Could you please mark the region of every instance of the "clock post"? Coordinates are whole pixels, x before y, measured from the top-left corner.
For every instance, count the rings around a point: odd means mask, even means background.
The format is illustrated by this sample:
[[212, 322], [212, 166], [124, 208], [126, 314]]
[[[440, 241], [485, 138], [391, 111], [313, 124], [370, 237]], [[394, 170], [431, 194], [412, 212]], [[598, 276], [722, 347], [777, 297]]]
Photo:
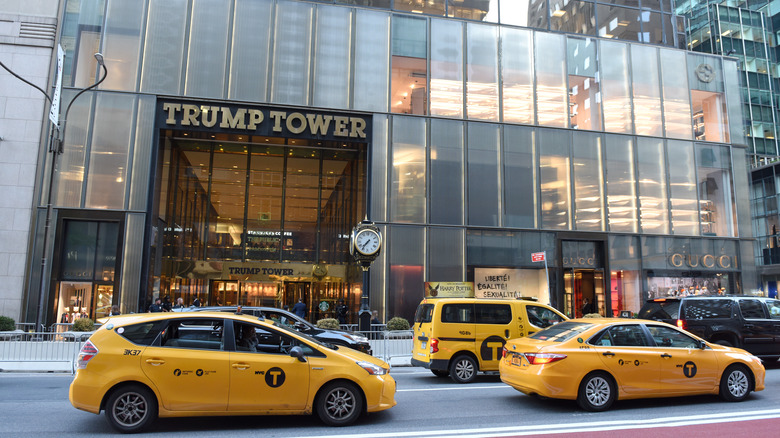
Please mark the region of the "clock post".
[[360, 266], [363, 272], [363, 283], [359, 316], [359, 331], [364, 332], [370, 331], [370, 327], [371, 313], [369, 305], [369, 287], [370, 281], [369, 270], [372, 262], [378, 257], [382, 244], [382, 236], [380, 230], [373, 223], [366, 219], [354, 227], [350, 236], [350, 253], [353, 258]]

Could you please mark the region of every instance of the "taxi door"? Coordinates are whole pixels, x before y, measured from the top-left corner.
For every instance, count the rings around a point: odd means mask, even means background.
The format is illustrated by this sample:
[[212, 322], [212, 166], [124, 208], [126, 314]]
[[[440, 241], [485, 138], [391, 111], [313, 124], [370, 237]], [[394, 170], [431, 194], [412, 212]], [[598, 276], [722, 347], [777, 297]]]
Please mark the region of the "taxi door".
[[144, 373], [152, 382], [160, 394], [162, 406], [171, 411], [223, 411], [227, 409], [229, 376], [228, 369], [229, 352], [225, 351], [222, 338], [223, 319], [194, 318], [192, 319], [174, 319], [162, 333], [160, 345], [153, 345], [144, 349], [141, 358], [141, 366]]
[[512, 329], [512, 307], [510, 303], [499, 304], [475, 303], [475, 325], [476, 337], [475, 342], [476, 352], [480, 361], [480, 370], [485, 371], [497, 370], [502, 356], [502, 351], [506, 341], [516, 335], [517, 331]]
[[[289, 350], [293, 345], [297, 345], [298, 341], [290, 336], [267, 327], [256, 326], [252, 324], [234, 322], [234, 331], [238, 336], [235, 352], [230, 353], [230, 374], [228, 411], [293, 410], [302, 410], [306, 407], [309, 396], [309, 363], [300, 361], [289, 355]], [[243, 325], [250, 326], [255, 330], [258, 339], [255, 347], [242, 347], [241, 335]]]
[[413, 328], [414, 335], [412, 351], [412, 360], [420, 362], [424, 364], [430, 363], [430, 340], [433, 336], [432, 330], [435, 304], [423, 301], [416, 310]]
[[656, 349], [661, 358], [661, 370], [659, 384], [661, 392], [671, 395], [693, 394], [711, 392], [718, 384], [718, 372], [719, 368], [716, 353], [707, 346], [703, 350], [699, 348], [699, 341], [673, 328], [662, 326], [647, 325], [647, 327], [657, 346]]
[[659, 390], [658, 379], [660, 374], [661, 364], [660, 354], [651, 347], [641, 326], [637, 324], [627, 324], [623, 325], [614, 325], [600, 334], [593, 342], [595, 352], [599, 355], [603, 363], [615, 377], [622, 391], [630, 395], [646, 395], [655, 393]]

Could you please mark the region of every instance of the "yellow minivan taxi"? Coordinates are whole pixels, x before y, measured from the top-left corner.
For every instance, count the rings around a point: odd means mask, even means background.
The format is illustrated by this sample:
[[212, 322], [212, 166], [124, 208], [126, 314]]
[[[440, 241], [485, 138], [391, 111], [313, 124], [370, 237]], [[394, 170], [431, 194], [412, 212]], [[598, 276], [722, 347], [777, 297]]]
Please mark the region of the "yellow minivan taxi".
[[434, 375], [441, 377], [449, 376], [457, 383], [468, 383], [473, 381], [479, 371], [497, 371], [506, 340], [527, 336], [568, 318], [552, 307], [528, 299], [502, 300], [467, 298], [426, 298], [419, 305], [415, 314], [413, 347], [411, 365], [430, 369]]
[[120, 432], [137, 432], [147, 427], [158, 417], [285, 414], [309, 414], [316, 412], [324, 423], [334, 426], [349, 425], [363, 413], [381, 411], [395, 406], [396, 383], [389, 373], [389, 364], [356, 350], [321, 343], [313, 338], [267, 320], [247, 315], [218, 312], [196, 313], [161, 313], [112, 316], [91, 336], [79, 353], [76, 375], [70, 387], [69, 399], [76, 408], [97, 414], [104, 410], [109, 423]]

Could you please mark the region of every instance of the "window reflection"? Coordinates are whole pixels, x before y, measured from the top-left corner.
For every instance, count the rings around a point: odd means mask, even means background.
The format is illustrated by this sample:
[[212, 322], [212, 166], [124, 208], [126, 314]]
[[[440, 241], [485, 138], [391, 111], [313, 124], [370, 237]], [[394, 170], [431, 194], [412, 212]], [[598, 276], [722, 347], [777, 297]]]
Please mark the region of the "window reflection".
[[431, 42], [431, 91], [430, 95], [432, 115], [463, 117], [463, 55], [462, 51], [463, 41], [463, 26], [461, 22], [440, 20], [431, 20], [432, 34], [437, 36]]
[[734, 225], [735, 221], [734, 200], [732, 186], [731, 166], [728, 147], [700, 145], [696, 145], [698, 185], [701, 215], [701, 231], [704, 236], [734, 236]]
[[606, 181], [607, 193], [608, 223], [610, 231], [637, 232], [638, 228], [636, 205], [636, 174], [634, 164], [634, 137], [624, 136], [606, 135], [605, 151], [606, 171], [609, 176]]
[[445, 16], [445, 0], [394, 0], [394, 9], [402, 11], [405, 11], [422, 14], [436, 15]]
[[691, 99], [693, 114], [694, 135], [696, 140], [703, 140], [717, 142], [728, 142], [728, 122], [726, 105], [723, 93], [695, 90], [691, 90]]
[[567, 50], [568, 58], [568, 81], [569, 93], [570, 127], [574, 129], [601, 130], [601, 101], [597, 55], [595, 41], [591, 39], [568, 38]]
[[427, 27], [426, 20], [400, 16], [393, 16], [392, 56], [392, 72], [391, 111], [397, 113], [427, 115]]
[[566, 75], [565, 65], [566, 41], [564, 36], [550, 33], [536, 32], [535, 37], [536, 54], [535, 61], [536, 81], [537, 123], [544, 126], [566, 127], [568, 117]]
[[570, 175], [570, 131], [541, 129], [538, 132], [540, 148], [540, 165], [541, 205], [542, 229], [570, 229], [571, 180]]
[[658, 49], [641, 45], [631, 45], [631, 52], [633, 97], [635, 127], [637, 135], [662, 136], [661, 97], [661, 90], [658, 59]]
[[609, 53], [608, 57], [601, 57], [601, 83], [602, 87], [605, 130], [611, 132], [632, 133], [632, 121], [628, 51], [628, 44], [606, 41], [600, 41], [600, 49], [602, 53]]
[[548, 25], [548, 11], [547, 0], [510, 0], [500, 2], [500, 15], [501, 23], [504, 24], [543, 29], [547, 29]]
[[639, 41], [640, 28], [639, 15], [639, 11], [634, 9], [624, 8], [620, 6], [597, 4], [598, 22], [598, 36], [605, 38], [611, 38], [634, 41]]
[[668, 234], [668, 213], [666, 187], [666, 171], [664, 155], [663, 140], [638, 137], [637, 154], [639, 185], [639, 200], [641, 232], [648, 233]]
[[550, 30], [572, 33], [576, 33], [588, 35], [595, 35], [594, 3], [576, 0], [550, 0]]
[[284, 172], [284, 151], [282, 147], [270, 146], [254, 146], [251, 150], [251, 168], [249, 173], [246, 260], [278, 260], [281, 243], [281, 220], [283, 184]]
[[692, 134], [691, 123], [690, 97], [688, 89], [687, 75], [680, 73], [687, 71], [686, 53], [681, 51], [661, 49], [661, 62], [663, 83], [664, 117], [667, 137], [685, 139], [691, 139]]
[[239, 260], [242, 258], [244, 211], [244, 200], [246, 184], [247, 155], [245, 146], [217, 144], [215, 150], [211, 172], [211, 207], [209, 211], [209, 222], [207, 259]]
[[585, 133], [573, 133], [574, 144], [572, 150], [575, 206], [574, 217], [575, 226], [577, 230], [597, 231], [604, 231], [603, 196], [603, 181], [601, 139], [601, 134]]
[[498, 0], [447, 0], [447, 16], [494, 23], [498, 23]]
[[425, 120], [421, 118], [400, 117], [396, 116], [393, 120], [393, 134], [391, 148], [392, 167], [390, 201], [390, 220], [397, 222], [413, 222], [420, 223], [424, 222], [426, 215], [426, 129]]
[[501, 29], [502, 51], [500, 58], [502, 62], [503, 121], [513, 123], [534, 124], [534, 95], [533, 90], [534, 76], [533, 67], [534, 55], [532, 35], [531, 31], [505, 27]]
[[498, 27], [468, 23], [467, 32], [468, 37], [467, 44], [468, 61], [467, 68], [467, 109], [469, 118], [487, 120], [498, 121]]
[[667, 154], [669, 161], [669, 175], [671, 214], [672, 234], [699, 235], [699, 225], [695, 169], [693, 144], [689, 142], [670, 140], [667, 143]]

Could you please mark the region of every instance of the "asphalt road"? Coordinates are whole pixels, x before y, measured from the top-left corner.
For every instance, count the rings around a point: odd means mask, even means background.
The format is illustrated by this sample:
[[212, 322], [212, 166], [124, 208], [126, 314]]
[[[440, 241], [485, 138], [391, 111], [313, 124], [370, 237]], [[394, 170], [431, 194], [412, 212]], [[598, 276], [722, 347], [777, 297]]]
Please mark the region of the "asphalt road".
[[[237, 437], [262, 435], [272, 437], [413, 437], [421, 436], [434, 437], [464, 436], [475, 437], [523, 436], [584, 431], [583, 437], [597, 431], [602, 436], [653, 436], [639, 433], [671, 432], [676, 429], [647, 429], [658, 425], [688, 428], [687, 435], [713, 437], [734, 435], [734, 427], [743, 435], [763, 436], [761, 430], [775, 430], [780, 416], [780, 362], [767, 367], [767, 389], [740, 403], [727, 403], [714, 396], [618, 401], [609, 412], [591, 413], [580, 410], [574, 402], [536, 399], [522, 394], [501, 383], [497, 376], [480, 376], [474, 384], [459, 385], [446, 378], [436, 378], [429, 371], [419, 368], [393, 368], [392, 374], [398, 382], [397, 406], [387, 411], [366, 416], [349, 428], [327, 428], [314, 416], [214, 417], [163, 419], [157, 421], [149, 433], [136, 436], [182, 436]], [[69, 374], [32, 374], [0, 373], [0, 437], [60, 437], [66, 435], [95, 436], [114, 435], [104, 417], [77, 410], [67, 400], [68, 386], [72, 378]]]

